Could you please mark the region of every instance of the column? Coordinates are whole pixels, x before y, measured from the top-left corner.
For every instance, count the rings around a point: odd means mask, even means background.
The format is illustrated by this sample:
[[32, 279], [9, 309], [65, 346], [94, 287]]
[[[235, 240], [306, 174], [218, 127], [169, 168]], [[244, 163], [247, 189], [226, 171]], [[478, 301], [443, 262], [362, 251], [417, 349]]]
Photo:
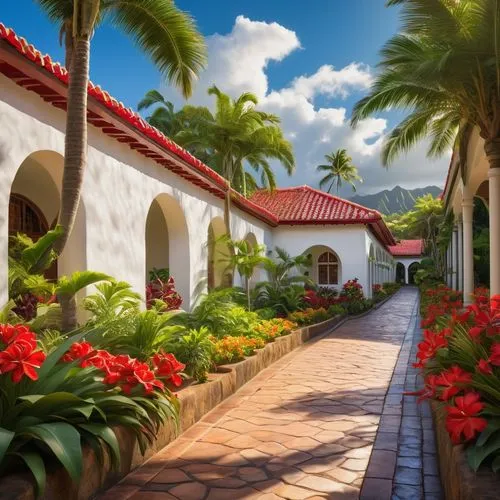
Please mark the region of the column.
[[472, 294], [474, 290], [474, 272], [473, 249], [473, 199], [464, 186], [464, 191], [462, 203], [463, 235], [463, 252], [464, 274], [464, 284], [463, 288], [464, 296], [464, 304], [470, 304], [472, 300]]
[[489, 214], [490, 248], [490, 292], [491, 296], [500, 294], [500, 168], [490, 168], [488, 173], [489, 181]]
[[405, 272], [405, 283], [406, 285], [409, 284], [409, 263], [408, 265], [404, 264]]
[[458, 231], [457, 232], [458, 246], [457, 250], [458, 258], [458, 290], [463, 290], [463, 225], [461, 220], [459, 220], [457, 226]]
[[452, 283], [453, 281], [452, 289], [459, 290], [458, 277], [459, 262], [458, 255], [458, 229], [456, 225], [453, 230], [452, 236], [453, 244], [453, 275]]

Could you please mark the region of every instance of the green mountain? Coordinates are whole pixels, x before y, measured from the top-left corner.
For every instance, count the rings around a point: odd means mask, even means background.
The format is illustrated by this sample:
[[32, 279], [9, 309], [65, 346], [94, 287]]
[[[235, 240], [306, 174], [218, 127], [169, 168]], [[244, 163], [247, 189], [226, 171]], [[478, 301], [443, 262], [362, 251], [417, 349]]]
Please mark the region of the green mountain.
[[442, 189], [436, 186], [431, 186], [409, 190], [397, 186], [391, 190], [386, 190], [370, 195], [356, 195], [350, 198], [350, 200], [368, 208], [376, 209], [383, 214], [387, 215], [400, 212], [401, 213], [411, 210], [414, 206], [416, 199], [429, 193], [436, 197], [442, 192]]

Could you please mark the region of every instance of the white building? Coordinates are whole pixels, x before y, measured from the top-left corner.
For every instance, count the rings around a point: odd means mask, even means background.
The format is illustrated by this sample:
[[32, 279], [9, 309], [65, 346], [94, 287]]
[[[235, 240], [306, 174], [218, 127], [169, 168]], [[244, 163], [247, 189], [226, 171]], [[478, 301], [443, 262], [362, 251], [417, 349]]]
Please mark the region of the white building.
[[390, 252], [394, 257], [396, 265], [396, 281], [405, 284], [414, 284], [413, 277], [419, 266], [424, 254], [424, 241], [420, 239], [415, 240], [400, 240], [397, 245], [390, 247]]
[[[78, 270], [90, 269], [103, 272], [132, 284], [137, 291], [143, 293], [149, 269], [168, 267], [184, 300], [184, 307], [190, 308], [202, 291], [221, 283], [223, 271], [216, 258], [213, 242], [226, 231], [223, 220], [223, 199], [228, 188], [225, 180], [148, 124], [139, 116], [96, 86], [90, 83], [88, 106], [88, 162], [75, 229], [53, 272], [60, 276]], [[5, 263], [0, 269], [0, 304], [7, 300], [7, 269], [8, 235], [19, 231], [38, 237], [57, 221], [62, 181], [67, 83], [67, 71], [0, 23], [0, 260]], [[273, 195], [258, 193], [249, 201], [233, 191], [231, 230], [234, 239], [245, 239], [262, 244], [270, 251], [276, 246], [284, 247], [290, 254], [311, 253], [314, 261], [312, 275], [320, 284], [339, 286], [348, 279], [357, 277], [369, 296], [373, 284], [394, 280], [394, 261], [389, 249], [395, 242], [380, 213], [307, 187], [279, 190]]]

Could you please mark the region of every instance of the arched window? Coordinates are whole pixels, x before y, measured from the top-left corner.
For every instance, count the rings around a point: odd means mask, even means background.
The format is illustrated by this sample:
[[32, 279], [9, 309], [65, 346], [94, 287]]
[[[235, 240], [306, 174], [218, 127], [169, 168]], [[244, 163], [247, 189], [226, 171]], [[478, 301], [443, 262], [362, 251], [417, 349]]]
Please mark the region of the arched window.
[[338, 285], [339, 273], [338, 271], [339, 267], [339, 263], [337, 257], [331, 252], [325, 252], [319, 256], [318, 261], [318, 285]]
[[9, 204], [9, 234], [14, 235], [18, 233], [22, 233], [27, 235], [35, 241], [47, 232], [48, 226], [44, 216], [38, 207], [27, 198], [21, 195], [12, 193], [10, 197]]

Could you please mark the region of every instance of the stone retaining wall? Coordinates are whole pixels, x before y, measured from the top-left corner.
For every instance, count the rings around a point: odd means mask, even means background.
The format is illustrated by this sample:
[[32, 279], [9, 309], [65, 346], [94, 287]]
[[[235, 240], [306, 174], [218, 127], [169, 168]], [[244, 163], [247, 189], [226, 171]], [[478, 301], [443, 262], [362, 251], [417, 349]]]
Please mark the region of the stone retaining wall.
[[[254, 355], [238, 363], [220, 367], [219, 373], [211, 374], [207, 383], [187, 387], [178, 393], [180, 405], [179, 430], [171, 421], [163, 426], [154, 442], [148, 449], [145, 455], [141, 455], [133, 433], [124, 427], [115, 429], [120, 446], [121, 456], [121, 466], [119, 471], [111, 471], [109, 457], [105, 457], [103, 463], [99, 464], [93, 452], [89, 449], [84, 449], [84, 464], [80, 483], [76, 486], [62, 468], [56, 468], [52, 471], [48, 471], [46, 490], [42, 500], [78, 499], [86, 500], [95, 496], [97, 492], [114, 484], [176, 438], [180, 432], [185, 431], [226, 398], [233, 394], [242, 386], [262, 370], [314, 337], [328, 332], [343, 320], [344, 316], [338, 316], [324, 322], [297, 330], [268, 344]], [[0, 479], [0, 500], [34, 500], [35, 494], [31, 476], [27, 473]]]

